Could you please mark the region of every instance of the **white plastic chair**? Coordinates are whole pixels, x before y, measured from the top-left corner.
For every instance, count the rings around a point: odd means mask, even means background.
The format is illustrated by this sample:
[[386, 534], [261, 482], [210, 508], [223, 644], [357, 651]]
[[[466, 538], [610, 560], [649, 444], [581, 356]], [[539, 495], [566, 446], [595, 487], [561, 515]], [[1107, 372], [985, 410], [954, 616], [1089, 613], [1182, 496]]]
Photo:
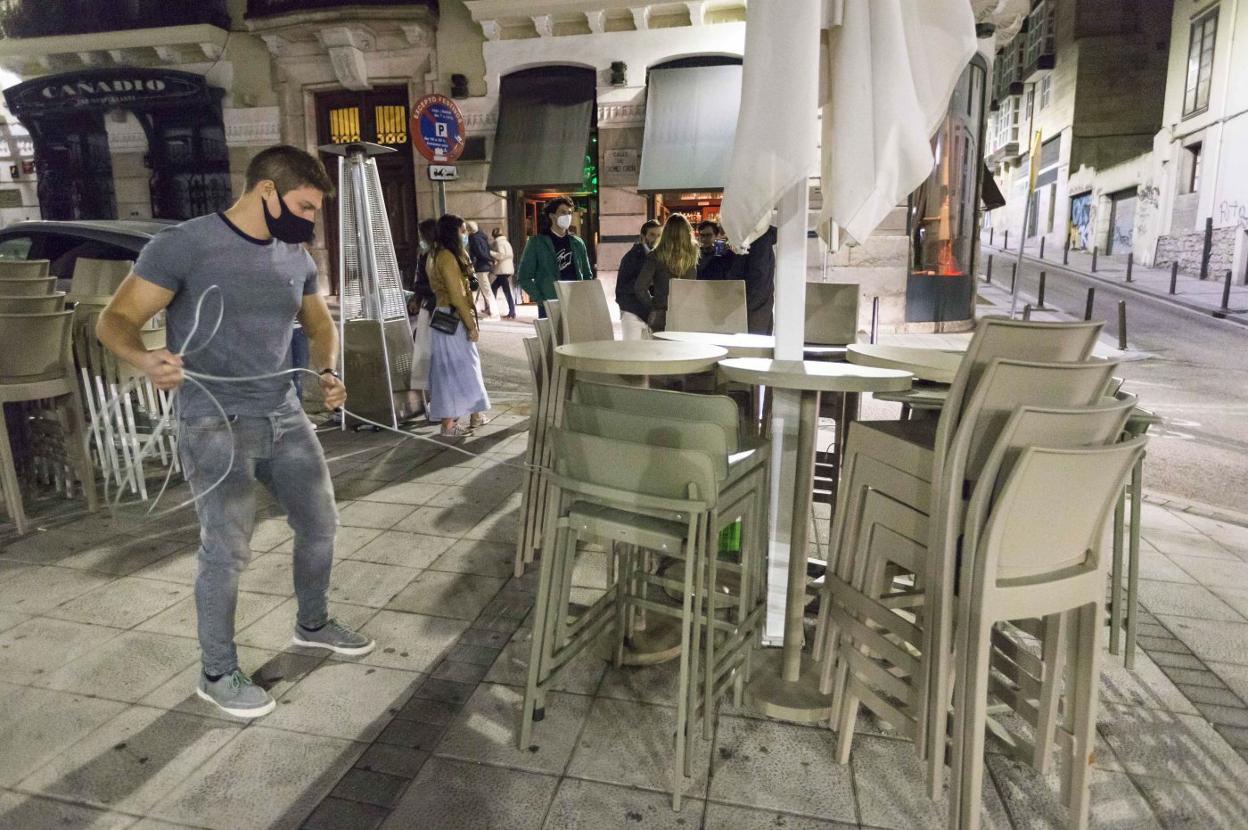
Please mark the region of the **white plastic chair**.
[[670, 281], [668, 306], [665, 326], [667, 330], [724, 333], [739, 333], [748, 331], [748, 320], [745, 285], [742, 280], [700, 280], [674, 279]]
[[562, 334], [562, 343], [572, 343], [615, 339], [604, 287], [599, 280], [559, 281], [555, 283]]

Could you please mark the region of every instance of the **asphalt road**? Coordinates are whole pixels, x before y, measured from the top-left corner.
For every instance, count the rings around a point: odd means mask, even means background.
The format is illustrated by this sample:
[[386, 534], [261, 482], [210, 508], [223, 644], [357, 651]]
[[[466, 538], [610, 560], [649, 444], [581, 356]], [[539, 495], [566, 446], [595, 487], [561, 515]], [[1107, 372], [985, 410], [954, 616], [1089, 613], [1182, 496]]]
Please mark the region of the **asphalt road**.
[[[1128, 381], [1126, 388], [1139, 396], [1142, 406], [1164, 417], [1164, 425], [1149, 431], [1151, 438], [1145, 470], [1145, 487], [1150, 491], [1248, 514], [1248, 327], [1176, 306], [1163, 301], [1046, 265], [1046, 305], [1082, 318], [1088, 287], [1095, 287], [1094, 318], [1107, 320], [1105, 330], [1116, 342], [1118, 335], [1118, 302], [1126, 299], [1128, 347], [1148, 354], [1143, 359], [1124, 363], [1120, 372]], [[1025, 265], [1020, 272], [1020, 293], [1034, 299], [1038, 286], [1039, 266]], [[998, 281], [1009, 272], [998, 261], [995, 273]]]

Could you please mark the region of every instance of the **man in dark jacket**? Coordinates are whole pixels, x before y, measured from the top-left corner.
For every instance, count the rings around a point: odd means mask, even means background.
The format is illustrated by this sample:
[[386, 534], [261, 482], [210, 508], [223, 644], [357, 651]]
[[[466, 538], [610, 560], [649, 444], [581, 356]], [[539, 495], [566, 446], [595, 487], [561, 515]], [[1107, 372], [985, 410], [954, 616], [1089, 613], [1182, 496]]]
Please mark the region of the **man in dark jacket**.
[[646, 322], [648, 311], [639, 301], [634, 290], [637, 278], [647, 257], [657, 244], [662, 228], [656, 220], [648, 220], [641, 226], [640, 239], [622, 258], [617, 274], [616, 289], [616, 300], [621, 312], [621, 321], [623, 340], [637, 340], [649, 338], [649, 330]]
[[465, 223], [469, 231], [467, 250], [478, 284], [476, 293], [479, 304], [484, 303], [484, 308], [479, 308], [482, 315], [488, 317], [496, 316], [496, 301], [489, 287], [491, 282], [490, 278], [493, 262], [489, 240], [484, 232], [480, 231], [476, 222], [470, 220]]
[[697, 271], [697, 278], [715, 280], [734, 279], [730, 273], [736, 257], [723, 239], [722, 229], [716, 222], [709, 220], [702, 220], [697, 227], [698, 240], [701, 250]]
[[756, 334], [772, 334], [773, 317], [775, 257], [774, 248], [776, 242], [777, 228], [772, 226], [750, 244], [748, 252], [735, 256], [728, 278], [745, 280], [749, 332]]

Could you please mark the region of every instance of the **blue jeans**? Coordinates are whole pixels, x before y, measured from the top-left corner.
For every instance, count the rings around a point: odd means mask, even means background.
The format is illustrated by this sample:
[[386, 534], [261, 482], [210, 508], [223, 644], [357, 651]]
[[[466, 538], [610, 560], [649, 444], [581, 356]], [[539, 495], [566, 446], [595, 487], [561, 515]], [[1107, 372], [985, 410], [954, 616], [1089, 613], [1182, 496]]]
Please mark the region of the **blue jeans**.
[[[294, 533], [293, 571], [298, 623], [307, 627], [321, 626], [328, 618], [327, 597], [338, 518], [329, 471], [311, 423], [303, 412], [294, 410], [266, 417], [230, 416], [235, 460], [230, 467], [230, 433], [219, 415], [187, 418], [179, 421], [179, 450], [185, 474], [194, 495], [201, 528], [195, 591], [199, 637], [204, 673], [212, 675], [227, 673], [238, 667], [234, 633], [239, 577], [250, 561], [249, 544], [255, 521], [255, 481], [265, 485], [289, 515], [287, 521]], [[224, 475], [221, 484], [207, 492]]]
[[[300, 326], [293, 329], [291, 349], [292, 368], [307, 368], [309, 364], [309, 357], [310, 353], [308, 340], [303, 328]], [[306, 376], [302, 373], [292, 373], [291, 377], [295, 390], [297, 399], [302, 401], [302, 379]]]

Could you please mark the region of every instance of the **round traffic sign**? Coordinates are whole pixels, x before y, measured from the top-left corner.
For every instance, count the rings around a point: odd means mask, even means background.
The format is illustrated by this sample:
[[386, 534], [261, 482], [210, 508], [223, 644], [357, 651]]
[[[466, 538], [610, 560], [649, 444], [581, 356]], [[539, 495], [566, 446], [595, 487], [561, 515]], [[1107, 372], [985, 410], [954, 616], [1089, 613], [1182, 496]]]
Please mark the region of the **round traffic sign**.
[[411, 133], [418, 151], [429, 161], [441, 164], [451, 164], [460, 156], [464, 148], [464, 122], [462, 114], [454, 101], [440, 94], [423, 96], [413, 107]]

